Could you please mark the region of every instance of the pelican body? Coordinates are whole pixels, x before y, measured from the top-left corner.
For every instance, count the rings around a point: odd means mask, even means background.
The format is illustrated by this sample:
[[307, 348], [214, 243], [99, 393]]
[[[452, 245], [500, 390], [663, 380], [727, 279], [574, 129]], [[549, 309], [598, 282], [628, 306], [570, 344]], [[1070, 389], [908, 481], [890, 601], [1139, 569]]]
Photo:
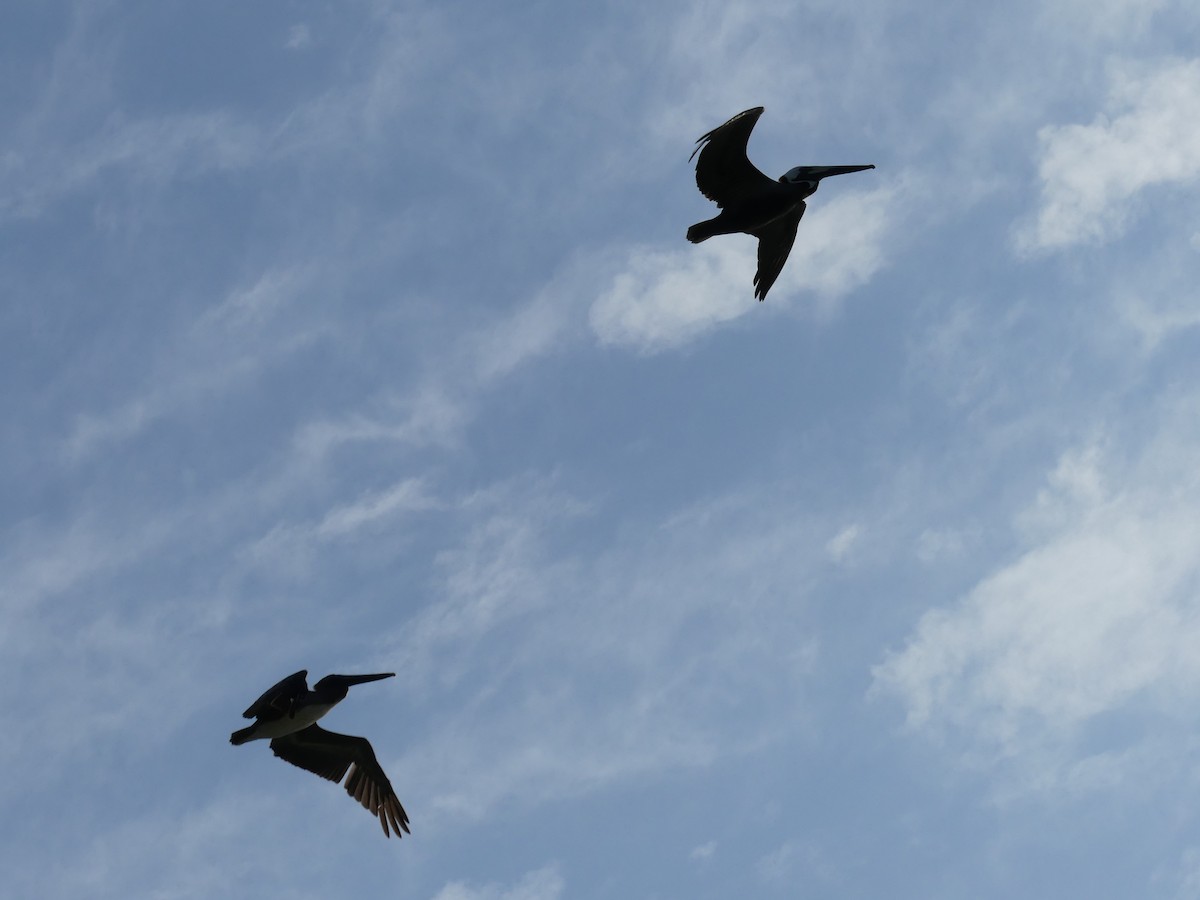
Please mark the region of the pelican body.
[[301, 670], [282, 680], [267, 691], [245, 710], [242, 717], [256, 719], [251, 725], [231, 733], [230, 742], [235, 745], [268, 738], [273, 755], [338, 784], [350, 772], [344, 784], [347, 792], [378, 818], [386, 836], [410, 831], [407, 816], [366, 738], [326, 731], [314, 723], [346, 697], [351, 686], [393, 677], [394, 673], [355, 675], [329, 675], [319, 680], [310, 691], [307, 686], [307, 670]]
[[758, 269], [754, 279], [756, 298], [762, 301], [781, 272], [794, 242], [799, 223], [806, 209], [805, 200], [816, 191], [822, 179], [830, 176], [874, 169], [875, 165], [799, 166], [791, 169], [776, 181], [765, 175], [750, 162], [747, 156], [748, 138], [764, 108], [758, 107], [740, 113], [698, 139], [692, 158], [699, 154], [696, 166], [696, 180], [701, 193], [723, 209], [719, 215], [691, 226], [686, 234], [688, 240], [696, 244], [720, 234], [745, 233], [758, 237]]

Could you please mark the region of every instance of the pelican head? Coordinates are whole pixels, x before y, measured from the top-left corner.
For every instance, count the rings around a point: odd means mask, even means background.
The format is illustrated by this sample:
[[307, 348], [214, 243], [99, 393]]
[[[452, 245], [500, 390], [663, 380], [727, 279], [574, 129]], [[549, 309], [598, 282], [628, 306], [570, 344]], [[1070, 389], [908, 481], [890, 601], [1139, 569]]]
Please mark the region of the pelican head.
[[344, 698], [347, 694], [350, 686], [366, 683], [392, 677], [394, 673], [381, 673], [379, 674], [355, 675], [342, 675], [338, 674], [328, 675], [319, 680], [314, 686], [313, 693], [336, 701]]

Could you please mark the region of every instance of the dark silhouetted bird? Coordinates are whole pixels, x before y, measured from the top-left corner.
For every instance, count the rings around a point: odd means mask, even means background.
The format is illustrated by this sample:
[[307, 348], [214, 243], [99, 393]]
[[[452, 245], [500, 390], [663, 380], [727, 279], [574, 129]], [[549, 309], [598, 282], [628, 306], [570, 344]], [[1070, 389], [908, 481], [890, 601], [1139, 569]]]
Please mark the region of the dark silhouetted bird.
[[696, 165], [696, 179], [700, 192], [723, 210], [717, 217], [697, 223], [688, 229], [687, 239], [696, 244], [716, 235], [745, 232], [758, 238], [758, 268], [754, 280], [756, 298], [763, 300], [781, 272], [794, 242], [798, 226], [806, 208], [804, 200], [817, 190], [820, 180], [829, 176], [872, 169], [875, 165], [803, 166], [792, 168], [775, 182], [756, 168], [747, 157], [747, 140], [764, 108], [756, 107], [740, 113], [698, 139], [692, 158], [699, 153]]
[[408, 817], [377, 760], [370, 744], [365, 738], [335, 733], [321, 728], [314, 723], [346, 697], [350, 686], [392, 677], [394, 673], [358, 675], [328, 675], [317, 682], [311, 692], [307, 687], [307, 670], [301, 670], [280, 681], [261, 696], [243, 714], [243, 718], [256, 718], [254, 723], [233, 733], [229, 741], [236, 746], [256, 739], [269, 739], [272, 753], [290, 763], [338, 784], [349, 770], [344, 786], [347, 792], [378, 818], [386, 836], [409, 831]]

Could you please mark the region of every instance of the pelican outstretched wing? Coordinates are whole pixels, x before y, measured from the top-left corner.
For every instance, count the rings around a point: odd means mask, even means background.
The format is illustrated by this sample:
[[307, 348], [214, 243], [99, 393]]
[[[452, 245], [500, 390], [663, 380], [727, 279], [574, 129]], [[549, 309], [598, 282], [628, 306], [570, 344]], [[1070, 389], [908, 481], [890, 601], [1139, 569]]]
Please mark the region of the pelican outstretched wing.
[[751, 233], [758, 238], [758, 268], [754, 279], [755, 295], [759, 301], [763, 300], [781, 272], [789, 255], [797, 233], [799, 223], [806, 209], [806, 203], [800, 202], [793, 210]]
[[731, 201], [774, 187], [775, 182], [755, 167], [747, 157], [748, 138], [764, 108], [757, 107], [741, 112], [697, 140], [697, 146], [689, 160], [699, 154], [696, 165], [696, 183], [702, 194], [723, 208]]
[[266, 715], [275, 719], [293, 711], [295, 698], [307, 690], [307, 670], [301, 670], [285, 678], [262, 694], [243, 714], [244, 718], [257, 718]]
[[344, 785], [347, 792], [372, 814], [377, 816], [386, 836], [402, 837], [402, 832], [410, 832], [407, 815], [380, 765], [367, 739], [328, 731], [314, 724], [297, 732], [271, 740], [270, 746], [275, 756], [337, 784], [349, 773]]

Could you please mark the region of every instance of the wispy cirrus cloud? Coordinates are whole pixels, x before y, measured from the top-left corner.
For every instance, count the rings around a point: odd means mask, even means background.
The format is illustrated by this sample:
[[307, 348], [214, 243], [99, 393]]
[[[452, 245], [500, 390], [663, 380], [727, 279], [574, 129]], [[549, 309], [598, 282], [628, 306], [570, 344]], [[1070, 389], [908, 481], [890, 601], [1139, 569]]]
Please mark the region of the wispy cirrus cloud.
[[298, 456], [318, 461], [338, 447], [367, 442], [380, 442], [422, 446], [454, 446], [477, 415], [480, 399], [520, 368], [532, 364], [574, 340], [578, 330], [577, 302], [562, 282], [575, 282], [577, 273], [552, 279], [546, 287], [501, 313], [475, 320], [452, 339], [420, 346], [422, 373], [411, 383], [399, 388], [381, 388], [361, 400], [355, 410], [317, 417], [303, 424], [293, 436], [293, 449]]
[[[386, 652], [415, 701], [423, 704], [447, 693], [459, 698], [455, 710], [440, 716], [396, 765], [424, 775], [417, 798], [435, 823], [482, 819], [512, 801], [534, 805], [590, 792], [606, 784], [669, 769], [700, 767], [805, 727], [802, 686], [816, 662], [817, 640], [803, 624], [808, 584], [829, 566], [824, 545], [828, 523], [797, 517], [787, 500], [735, 493], [698, 504], [593, 553], [566, 536], [591, 527], [596, 510], [539, 481], [521, 481], [466, 499], [462, 511], [476, 522], [460, 546], [440, 554], [434, 602], [397, 632], [394, 648]], [[717, 533], [725, 536], [719, 553], [710, 542]]]
[[810, 842], [798, 840], [790, 840], [760, 858], [755, 866], [757, 876], [765, 884], [794, 890], [798, 884], [820, 885], [828, 889], [837, 886], [841, 880], [835, 867], [819, 846]]
[[0, 172], [0, 217], [37, 216], [63, 197], [95, 183], [97, 179], [117, 171], [127, 173], [136, 181], [158, 186], [208, 170], [241, 169], [261, 159], [269, 142], [269, 135], [251, 123], [240, 121], [227, 113], [218, 111], [192, 114], [178, 114], [150, 119], [106, 122], [94, 135], [49, 153], [10, 151]]
[[432, 900], [559, 900], [565, 889], [565, 881], [556, 866], [551, 865], [527, 873], [517, 882], [509, 887], [495, 882], [476, 886], [464, 881], [455, 881], [444, 886]]
[[151, 373], [127, 398], [108, 409], [77, 412], [61, 447], [67, 462], [77, 463], [131, 441], [166, 418], [186, 416], [192, 407], [233, 392], [244, 391], [262, 372], [311, 347], [325, 332], [326, 324], [301, 315], [298, 322], [279, 315], [320, 290], [322, 285], [311, 266], [273, 267], [259, 274], [251, 284], [234, 286], [220, 301], [160, 337], [141, 364], [150, 367]]

